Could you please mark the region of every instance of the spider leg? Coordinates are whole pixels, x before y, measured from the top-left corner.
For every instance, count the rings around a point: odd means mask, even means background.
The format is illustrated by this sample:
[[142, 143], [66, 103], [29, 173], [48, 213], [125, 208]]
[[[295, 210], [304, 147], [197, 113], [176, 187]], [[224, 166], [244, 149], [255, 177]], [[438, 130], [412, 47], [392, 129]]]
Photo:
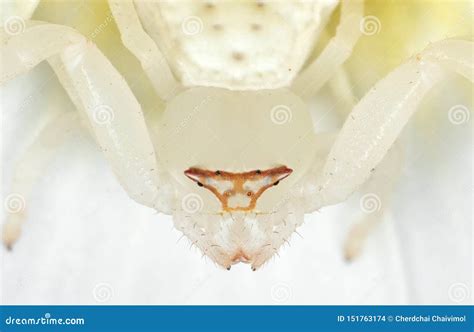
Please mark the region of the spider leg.
[[403, 163], [403, 150], [400, 142], [396, 142], [388, 152], [377, 168], [373, 171], [371, 176], [367, 182], [360, 191], [362, 195], [359, 202], [361, 211], [365, 214], [358, 222], [351, 226], [344, 245], [344, 255], [346, 260], [351, 261], [355, 259], [360, 255], [367, 238], [374, 229], [383, 219], [385, 213], [390, 205], [391, 194], [396, 183], [400, 175], [401, 168]]
[[33, 142], [26, 150], [15, 167], [10, 192], [5, 201], [6, 205], [13, 204], [16, 198], [17, 204], [15, 207], [6, 209], [7, 214], [5, 223], [3, 226], [2, 235], [3, 243], [7, 248], [11, 248], [20, 235], [22, 225], [27, 218], [27, 209], [32, 190], [35, 185], [41, 177], [46, 166], [57, 151], [68, 138], [75, 128], [79, 128], [77, 123], [78, 115], [76, 112], [66, 112], [58, 116], [45, 125]]
[[328, 43], [326, 47], [317, 58], [304, 69], [295, 79], [290, 89], [303, 98], [307, 99], [313, 96], [334, 74], [341, 64], [345, 62], [352, 52], [352, 50], [359, 38], [361, 33], [359, 26], [363, 13], [363, 2], [358, 0], [343, 0], [341, 7], [341, 15], [340, 22], [335, 35]]
[[341, 120], [341, 124], [343, 120], [344, 121], [357, 102], [357, 98], [354, 93], [351, 84], [349, 76], [343, 65], [335, 71], [333, 78], [328, 82], [328, 84], [334, 96], [337, 96], [338, 100], [337, 108], [335, 108]]
[[144, 30], [141, 24], [133, 3], [131, 0], [109, 0], [110, 7], [121, 35], [122, 41], [127, 48], [139, 59], [145, 72], [152, 83], [156, 91], [161, 98], [165, 100], [169, 100], [178, 92], [183, 88], [174, 76], [164, 56], [153, 40]]
[[358, 103], [347, 118], [315, 182], [305, 187], [303, 195], [307, 203], [307, 213], [316, 210], [323, 206], [335, 204], [343, 201], [358, 188], [369, 178], [372, 169], [377, 167], [400, 133], [426, 94], [434, 85], [445, 77], [446, 72], [455, 72], [473, 81], [474, 75], [472, 55], [474, 42], [459, 40], [445, 40], [433, 44], [395, 69], [373, 87]]
[[0, 84], [32, 68], [47, 58], [78, 109], [85, 114], [93, 134], [121, 184], [131, 198], [139, 203], [156, 209], [165, 213], [170, 213], [174, 196], [173, 186], [167, 174], [159, 166], [143, 115], [141, 107], [123, 78], [95, 45], [71, 28], [57, 25], [36, 22], [31, 24], [21, 34], [10, 36], [6, 33], [2, 33], [2, 65], [0, 69]]

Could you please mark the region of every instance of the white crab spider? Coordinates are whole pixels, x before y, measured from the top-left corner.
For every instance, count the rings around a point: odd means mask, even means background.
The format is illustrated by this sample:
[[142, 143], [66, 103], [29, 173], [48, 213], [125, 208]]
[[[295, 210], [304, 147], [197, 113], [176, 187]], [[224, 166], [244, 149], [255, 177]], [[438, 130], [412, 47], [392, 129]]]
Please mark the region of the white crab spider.
[[[240, 50], [232, 51], [219, 44], [211, 51], [226, 50], [208, 62], [199, 57], [210, 46], [193, 34], [179, 35], [184, 17], [212, 17], [220, 5], [203, 3], [182, 5], [145, 2], [109, 1], [125, 45], [140, 60], [158, 95], [167, 102], [166, 110], [155, 122], [145, 124], [140, 106], [121, 76], [96, 47], [70, 27], [28, 21], [26, 30], [15, 36], [2, 31], [2, 61], [0, 82], [3, 83], [32, 68], [43, 60], [48, 60], [76, 106], [88, 121], [92, 132], [125, 190], [137, 202], [173, 216], [175, 226], [209, 257], [225, 269], [242, 260], [256, 269], [270, 258], [303, 221], [304, 214], [343, 201], [369, 179], [384, 183], [393, 164], [387, 152], [427, 91], [449, 71], [454, 71], [473, 81], [472, 41], [448, 40], [435, 43], [403, 64], [374, 86], [353, 110], [338, 135], [315, 135], [305, 100], [319, 89], [349, 55], [358, 37], [362, 6], [359, 2], [343, 2], [341, 21], [336, 35], [317, 59], [300, 70], [312, 46], [307, 41], [316, 37], [325, 17], [335, 4], [307, 3], [313, 16], [299, 33], [305, 36], [300, 39], [288, 34], [288, 40], [296, 40], [294, 45], [279, 43], [287, 57], [277, 61], [268, 53], [269, 74], [258, 73], [250, 66], [252, 57]], [[279, 4], [244, 3], [234, 4], [226, 2], [225, 6], [233, 6], [244, 14], [251, 10], [277, 17]], [[24, 216], [12, 213], [8, 217], [4, 232], [4, 242], [9, 246], [17, 239]], [[48, 133], [60, 136], [72, 125], [69, 119], [62, 117], [47, 128]], [[47, 158], [36, 150], [25, 157], [21, 165], [40, 168]], [[27, 198], [31, 180], [20, 175], [14, 181], [12, 192], [21, 192]], [[350, 244], [350, 249], [356, 251], [365, 231], [365, 224]], [[216, 67], [202, 73], [191, 65], [196, 64]], [[226, 69], [227, 57], [238, 63], [234, 71]], [[218, 34], [224, 23], [215, 23], [211, 33]], [[103, 114], [111, 117], [105, 121], [96, 121]], [[248, 27], [239, 21], [223, 21]], [[238, 40], [229, 46], [245, 44]]]

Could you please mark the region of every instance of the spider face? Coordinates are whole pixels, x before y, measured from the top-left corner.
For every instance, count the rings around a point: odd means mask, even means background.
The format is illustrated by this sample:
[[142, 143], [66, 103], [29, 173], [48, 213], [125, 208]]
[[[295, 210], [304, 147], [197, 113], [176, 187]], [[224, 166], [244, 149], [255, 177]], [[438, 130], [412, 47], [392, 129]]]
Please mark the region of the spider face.
[[[186, 90], [169, 102], [156, 127], [155, 147], [157, 151], [157, 155], [164, 167], [181, 186], [183, 195], [194, 193], [203, 199], [203, 212], [218, 213], [224, 211], [252, 211], [267, 212], [273, 210], [275, 206], [295, 183], [305, 175], [314, 158], [315, 136], [311, 118], [306, 105], [300, 98], [287, 90], [273, 90], [256, 92], [246, 91], [237, 92], [214, 88], [197, 88]], [[202, 188], [193, 183], [189, 179], [201, 184]]]
[[279, 182], [289, 176], [293, 170], [285, 166], [282, 166], [262, 171], [258, 170], [248, 172], [236, 173], [221, 171], [212, 171], [195, 168], [190, 168], [184, 172], [187, 177], [196, 182], [200, 186], [209, 190], [215, 195], [222, 205], [222, 210], [226, 212], [239, 211], [249, 212], [255, 209], [257, 201], [264, 191], [279, 184]]
[[303, 220], [303, 209], [290, 193], [306, 175], [315, 157], [315, 136], [310, 114], [305, 103], [297, 96], [288, 90], [236, 91], [214, 88], [194, 88], [183, 92], [170, 101], [157, 123], [154, 141], [159, 161], [176, 182], [177, 199], [173, 215], [174, 226], [186, 235], [193, 244], [219, 265], [228, 268], [233, 264], [244, 262], [256, 269], [270, 258]]

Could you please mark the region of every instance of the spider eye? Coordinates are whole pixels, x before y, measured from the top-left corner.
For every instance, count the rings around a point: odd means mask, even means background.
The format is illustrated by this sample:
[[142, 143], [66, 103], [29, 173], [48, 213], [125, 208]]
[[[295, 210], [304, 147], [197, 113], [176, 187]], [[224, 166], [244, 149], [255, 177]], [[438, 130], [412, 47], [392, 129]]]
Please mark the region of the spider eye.
[[261, 174], [261, 170], [256, 170], [256, 174]]
[[253, 195], [253, 194], [250, 190], [248, 193], [247, 191], [247, 196], [249, 196], [249, 197]]
[[221, 173], [218, 169], [215, 173], [215, 175], [221, 175]]
[[203, 185], [201, 182], [197, 182], [197, 185], [200, 187], [204, 186]]
[[279, 181], [277, 181], [272, 185], [277, 186], [279, 183]]

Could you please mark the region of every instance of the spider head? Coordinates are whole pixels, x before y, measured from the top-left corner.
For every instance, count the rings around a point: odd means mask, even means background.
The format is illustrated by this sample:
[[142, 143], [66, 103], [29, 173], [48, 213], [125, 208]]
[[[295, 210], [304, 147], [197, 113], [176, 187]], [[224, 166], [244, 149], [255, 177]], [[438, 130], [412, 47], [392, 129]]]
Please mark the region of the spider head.
[[303, 221], [303, 209], [296, 193], [302, 180], [314, 162], [316, 144], [312, 119], [306, 104], [296, 95], [287, 89], [251, 91], [233, 91], [222, 89], [200, 87], [186, 90], [169, 101], [163, 113], [153, 112], [149, 115], [157, 118], [153, 132], [157, 159], [176, 182], [175, 190], [176, 196], [173, 220], [175, 225], [203, 254], [225, 268], [240, 262], [248, 263], [256, 270], [272, 257]]

